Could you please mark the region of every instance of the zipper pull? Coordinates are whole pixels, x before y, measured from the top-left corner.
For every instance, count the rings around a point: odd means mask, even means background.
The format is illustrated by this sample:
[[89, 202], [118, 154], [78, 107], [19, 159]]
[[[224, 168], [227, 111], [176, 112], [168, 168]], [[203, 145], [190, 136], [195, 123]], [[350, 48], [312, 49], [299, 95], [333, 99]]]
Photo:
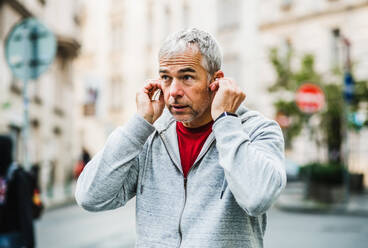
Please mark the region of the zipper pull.
[[223, 198], [224, 190], [221, 191], [220, 199], [222, 199]]

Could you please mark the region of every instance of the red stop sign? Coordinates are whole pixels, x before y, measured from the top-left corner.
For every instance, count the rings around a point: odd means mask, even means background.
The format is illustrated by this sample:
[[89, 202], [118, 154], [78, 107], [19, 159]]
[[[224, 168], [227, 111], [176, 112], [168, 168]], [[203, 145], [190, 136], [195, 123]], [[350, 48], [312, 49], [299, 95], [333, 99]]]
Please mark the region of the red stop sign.
[[314, 113], [318, 111], [323, 107], [325, 100], [323, 91], [316, 85], [310, 83], [306, 83], [301, 86], [298, 90], [296, 94], [296, 103], [299, 108], [302, 112], [310, 114]]

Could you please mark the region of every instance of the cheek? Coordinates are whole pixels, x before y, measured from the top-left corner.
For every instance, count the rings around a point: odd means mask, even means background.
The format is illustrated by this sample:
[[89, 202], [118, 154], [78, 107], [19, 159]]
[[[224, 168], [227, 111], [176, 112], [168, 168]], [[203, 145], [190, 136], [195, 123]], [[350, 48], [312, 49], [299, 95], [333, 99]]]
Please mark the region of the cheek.
[[209, 88], [199, 88], [201, 89], [195, 89], [197, 90], [193, 91], [193, 94], [192, 95], [198, 100], [196, 101], [204, 102], [208, 101], [209, 96], [210, 98], [210, 93], [208, 89]]
[[169, 91], [169, 87], [162, 87], [162, 91], [164, 98], [165, 102], [167, 102], [169, 98], [169, 94], [170, 96]]

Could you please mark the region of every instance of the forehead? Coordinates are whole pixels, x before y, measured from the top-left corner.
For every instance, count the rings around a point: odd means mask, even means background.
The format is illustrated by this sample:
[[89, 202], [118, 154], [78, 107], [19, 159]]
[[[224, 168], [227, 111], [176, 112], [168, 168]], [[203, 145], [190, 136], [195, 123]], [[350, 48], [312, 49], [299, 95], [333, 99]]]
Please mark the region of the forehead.
[[198, 50], [194, 49], [186, 49], [185, 51], [176, 53], [176, 54], [169, 56], [164, 56], [160, 58], [159, 62], [160, 70], [165, 70], [174, 71], [178, 70], [183, 67], [191, 67], [197, 70], [205, 70], [202, 65], [202, 56]]

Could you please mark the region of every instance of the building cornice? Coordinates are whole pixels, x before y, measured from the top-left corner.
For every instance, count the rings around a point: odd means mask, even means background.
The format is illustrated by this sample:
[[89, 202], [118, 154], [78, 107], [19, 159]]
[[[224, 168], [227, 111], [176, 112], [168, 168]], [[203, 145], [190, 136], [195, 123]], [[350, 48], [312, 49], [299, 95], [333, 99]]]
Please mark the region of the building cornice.
[[352, 11], [363, 8], [368, 7], [368, 1], [357, 4], [341, 6], [342, 7], [337, 8], [324, 10], [300, 16], [293, 17], [280, 19], [280, 20], [268, 22], [265, 22], [259, 25], [259, 30], [264, 31], [273, 29], [288, 25], [292, 24], [291, 23], [295, 24], [303, 22], [308, 20], [326, 16], [329, 15], [337, 14]]
[[[56, 34], [57, 41], [58, 45], [58, 51], [60, 55], [68, 57], [73, 57], [77, 56], [79, 50], [81, 45], [78, 41], [72, 38], [61, 35]], [[2, 3], [6, 3], [10, 6], [18, 13], [24, 18], [31, 17], [35, 15], [23, 5], [23, 4], [16, 0], [0, 0], [0, 7]]]
[[58, 47], [58, 53], [63, 56], [66, 57], [71, 57], [73, 58], [77, 56], [80, 48], [81, 46], [79, 42], [76, 39], [64, 36], [58, 35], [56, 35], [57, 39]]
[[0, 6], [2, 2], [7, 3], [16, 11], [24, 18], [30, 17], [33, 16], [32, 12], [31, 12], [22, 4], [19, 1], [15, 0], [2, 0], [4, 1], [0, 1]]

